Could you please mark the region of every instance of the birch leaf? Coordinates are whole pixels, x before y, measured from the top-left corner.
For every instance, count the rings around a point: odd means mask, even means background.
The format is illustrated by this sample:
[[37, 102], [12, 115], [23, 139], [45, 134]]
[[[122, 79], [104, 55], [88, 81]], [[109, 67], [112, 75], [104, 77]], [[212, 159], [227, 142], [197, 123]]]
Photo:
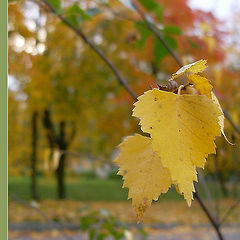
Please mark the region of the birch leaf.
[[147, 207], [151, 205], [152, 200], [157, 200], [161, 193], [166, 193], [171, 185], [171, 180], [170, 175], [168, 170], [162, 166], [161, 159], [156, 152], [153, 151], [152, 146], [152, 139], [148, 137], [144, 137], [138, 134], [133, 135], [135, 136], [130, 136], [125, 139], [119, 146], [121, 153], [115, 161], [119, 166], [119, 170], [118, 175], [123, 175], [124, 183], [123, 187], [129, 188], [129, 192], [128, 199], [132, 198], [133, 205], [136, 211], [139, 222], [140, 221]]
[[202, 72], [206, 69], [207, 65], [206, 67], [207, 60], [200, 60], [191, 64], [185, 65], [181, 68], [175, 73], [172, 75], [172, 79], [174, 79], [185, 73], [189, 72], [192, 73], [197, 73]]
[[205, 95], [209, 98], [211, 99], [212, 97], [212, 88], [213, 88], [210, 82], [207, 78], [200, 76], [196, 74], [190, 74], [188, 77], [189, 82], [193, 84], [196, 89], [198, 90], [201, 95]]
[[218, 123], [219, 117], [222, 113], [217, 105], [205, 95], [178, 95], [170, 92], [166, 92], [156, 89], [154, 89], [146, 92], [138, 98], [139, 101], [134, 104], [133, 116], [138, 117], [140, 121], [141, 128], [143, 132], [151, 133], [153, 151], [157, 151], [163, 166], [169, 169], [171, 177], [173, 183], [178, 185], [179, 190], [184, 196], [189, 206], [193, 197], [192, 192], [195, 191], [193, 181], [197, 181], [196, 167], [204, 168], [205, 162], [205, 158], [211, 153], [215, 153], [215, 146], [214, 142], [215, 136], [221, 136], [220, 127]]

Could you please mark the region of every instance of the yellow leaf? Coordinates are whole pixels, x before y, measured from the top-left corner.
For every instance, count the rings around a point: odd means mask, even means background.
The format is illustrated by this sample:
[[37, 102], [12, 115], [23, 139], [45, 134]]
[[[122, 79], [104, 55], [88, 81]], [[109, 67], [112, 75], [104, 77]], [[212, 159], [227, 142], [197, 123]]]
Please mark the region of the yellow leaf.
[[178, 77], [184, 73], [188, 72], [195, 73], [203, 72], [206, 69], [207, 65], [206, 67], [207, 60], [200, 60], [191, 64], [186, 65], [179, 69], [177, 72], [173, 74], [171, 79], [174, 79]]
[[213, 88], [210, 82], [207, 78], [194, 74], [190, 74], [188, 77], [189, 82], [193, 84], [196, 89], [198, 90], [201, 95], [205, 95], [209, 98], [211, 99], [212, 95], [211, 93]]
[[156, 89], [148, 91], [137, 99], [140, 100], [134, 104], [133, 116], [139, 117], [142, 131], [151, 134], [153, 150], [158, 152], [163, 166], [169, 169], [171, 177], [173, 183], [178, 185], [179, 191], [183, 194], [189, 206], [191, 204], [192, 196], [194, 189], [193, 181], [197, 181], [196, 167], [204, 168], [205, 162], [205, 158], [211, 153], [215, 153], [215, 148], [214, 139], [221, 134], [218, 122], [218, 118], [222, 113], [216, 104], [210, 99], [203, 95], [178, 95], [170, 92], [166, 92]]
[[170, 175], [168, 170], [162, 166], [161, 159], [158, 154], [153, 151], [152, 146], [152, 139], [148, 137], [144, 137], [138, 134], [133, 135], [135, 136], [130, 136], [125, 139], [119, 146], [121, 152], [115, 161], [120, 166], [118, 174], [123, 176], [124, 182], [123, 187], [129, 187], [129, 192], [128, 199], [132, 198], [133, 206], [135, 207], [138, 219], [140, 221], [147, 207], [151, 205], [152, 200], [157, 200], [161, 193], [166, 193], [171, 185], [171, 180]]

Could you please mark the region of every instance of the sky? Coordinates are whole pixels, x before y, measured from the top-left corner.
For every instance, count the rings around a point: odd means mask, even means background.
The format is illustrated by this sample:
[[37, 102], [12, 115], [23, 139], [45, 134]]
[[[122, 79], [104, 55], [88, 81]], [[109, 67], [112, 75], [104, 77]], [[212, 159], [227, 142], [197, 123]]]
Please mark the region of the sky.
[[201, 9], [205, 11], [212, 11], [216, 16], [222, 20], [226, 20], [230, 18], [231, 18], [231, 14], [234, 8], [238, 7], [239, 9], [240, 5], [240, 0], [189, 0], [189, 5], [194, 9]]

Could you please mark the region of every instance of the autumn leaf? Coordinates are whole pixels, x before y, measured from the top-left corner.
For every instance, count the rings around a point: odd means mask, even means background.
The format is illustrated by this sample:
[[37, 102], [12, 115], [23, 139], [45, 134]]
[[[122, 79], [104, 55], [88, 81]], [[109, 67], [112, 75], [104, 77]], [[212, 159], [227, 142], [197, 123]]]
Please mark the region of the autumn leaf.
[[138, 98], [139, 101], [134, 104], [133, 116], [140, 118], [141, 131], [151, 133], [153, 151], [157, 151], [163, 166], [169, 169], [173, 183], [178, 185], [179, 191], [183, 194], [189, 206], [192, 202], [194, 189], [193, 181], [197, 181], [196, 167], [204, 168], [205, 162], [205, 158], [211, 153], [215, 153], [215, 146], [214, 142], [215, 136], [220, 136], [220, 128], [218, 123], [219, 117], [222, 113], [217, 105], [210, 99], [204, 95], [180, 95], [169, 92], [165, 92], [157, 89], [154, 89], [146, 92]]
[[174, 79], [180, 76], [185, 73], [189, 72], [190, 73], [196, 73], [203, 72], [206, 68], [206, 66], [207, 60], [200, 60], [191, 64], [185, 65], [177, 71], [177, 72], [173, 74], [171, 79]]
[[207, 78], [200, 76], [196, 74], [190, 74], [188, 77], [189, 82], [194, 85], [194, 87], [198, 90], [201, 95], [205, 95], [209, 98], [212, 98], [212, 94], [211, 93], [213, 88], [210, 82]]
[[129, 192], [128, 199], [132, 198], [133, 206], [135, 207], [138, 219], [140, 221], [145, 211], [151, 204], [152, 200], [158, 200], [159, 195], [162, 193], [166, 193], [171, 185], [171, 181], [170, 174], [168, 169], [164, 168], [161, 162], [161, 159], [157, 153], [153, 151], [152, 146], [152, 139], [148, 137], [144, 137], [138, 134], [133, 135], [135, 136], [130, 136], [125, 139], [119, 146], [121, 153], [115, 161], [120, 166], [118, 174], [123, 176], [124, 182], [123, 187], [129, 188]]

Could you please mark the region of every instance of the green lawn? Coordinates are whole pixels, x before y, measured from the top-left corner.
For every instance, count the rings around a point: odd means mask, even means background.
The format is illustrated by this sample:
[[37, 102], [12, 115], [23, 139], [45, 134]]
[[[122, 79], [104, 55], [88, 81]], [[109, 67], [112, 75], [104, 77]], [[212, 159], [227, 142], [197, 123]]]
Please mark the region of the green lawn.
[[[122, 189], [122, 180], [117, 178], [111, 179], [104, 179], [85, 177], [79, 177], [77, 178], [67, 178], [66, 185], [67, 199], [82, 201], [126, 201], [127, 197], [128, 190], [126, 188]], [[9, 177], [9, 194], [20, 198], [20, 199], [29, 200], [31, 199], [30, 192], [30, 177]], [[56, 199], [56, 186], [55, 179], [51, 179], [42, 177], [38, 177], [38, 190], [40, 199]], [[167, 194], [163, 194], [161, 197], [162, 200], [180, 200], [183, 198], [172, 188]], [[200, 187], [200, 193], [204, 198], [204, 190]], [[213, 184], [208, 184], [213, 191], [214, 186]]]
[[[66, 184], [67, 199], [83, 201], [126, 201], [127, 197], [128, 189], [122, 187], [122, 179], [110, 179], [88, 178], [82, 178], [80, 177], [75, 179], [67, 179]], [[30, 177], [9, 177], [8, 184], [9, 182], [9, 196], [13, 195], [25, 200], [30, 200]], [[51, 179], [40, 177], [38, 180], [38, 187], [40, 199], [56, 199], [56, 186], [55, 179]], [[175, 190], [169, 190], [168, 194], [162, 195], [162, 199], [166, 199], [170, 200], [181, 199], [181, 195], [176, 194]]]

